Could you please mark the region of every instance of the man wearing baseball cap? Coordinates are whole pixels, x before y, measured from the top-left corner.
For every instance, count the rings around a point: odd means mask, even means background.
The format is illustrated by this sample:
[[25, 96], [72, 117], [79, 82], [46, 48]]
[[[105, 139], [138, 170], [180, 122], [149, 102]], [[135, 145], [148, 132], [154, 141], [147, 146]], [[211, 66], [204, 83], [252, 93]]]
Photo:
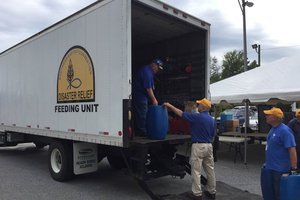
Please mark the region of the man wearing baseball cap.
[[164, 103], [163, 105], [185, 120], [189, 122], [191, 126], [191, 136], [192, 144], [190, 160], [191, 167], [192, 185], [192, 192], [190, 195], [192, 199], [202, 200], [202, 191], [200, 181], [202, 166], [207, 176], [207, 183], [204, 194], [211, 199], [215, 199], [216, 195], [216, 181], [215, 177], [214, 166], [213, 149], [212, 144], [215, 134], [215, 123], [213, 118], [209, 115], [209, 111], [211, 107], [211, 103], [208, 99], [204, 98], [204, 99], [196, 101], [198, 108], [198, 112], [184, 112], [169, 103]]
[[[269, 132], [267, 137], [266, 152], [266, 159], [264, 168], [262, 170], [261, 179], [261, 183], [262, 191], [264, 199], [268, 199], [267, 196], [272, 195], [272, 199], [276, 200], [280, 200], [280, 179], [283, 174], [291, 172], [297, 170], [297, 162], [296, 145], [292, 131], [289, 127], [282, 123], [284, 115], [280, 108], [273, 107], [272, 109], [268, 110], [263, 110], [266, 117], [266, 122], [272, 126]], [[267, 176], [265, 172], [270, 175]]]
[[158, 105], [158, 102], [154, 94], [154, 82], [153, 78], [155, 74], [157, 74], [159, 70], [163, 70], [163, 62], [159, 59], [155, 59], [153, 60], [152, 60], [151, 64], [146, 65], [139, 69], [139, 71], [135, 75], [133, 79], [132, 94], [133, 103], [134, 125], [135, 130], [137, 134], [138, 135], [142, 136], [146, 136], [146, 116], [148, 108], [148, 102], [149, 98], [152, 105]]
[[297, 168], [300, 169], [300, 109], [297, 109], [295, 113], [295, 118], [289, 121], [288, 126], [292, 129], [294, 136], [296, 144], [297, 160], [298, 164], [297, 162]]

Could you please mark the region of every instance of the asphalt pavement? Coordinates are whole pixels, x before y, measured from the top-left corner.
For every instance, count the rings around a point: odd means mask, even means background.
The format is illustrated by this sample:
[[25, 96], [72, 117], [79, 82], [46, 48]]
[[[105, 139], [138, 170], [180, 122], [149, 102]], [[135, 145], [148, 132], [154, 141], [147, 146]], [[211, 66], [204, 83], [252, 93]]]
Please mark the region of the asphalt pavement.
[[[62, 183], [54, 181], [50, 176], [47, 165], [47, 147], [40, 150], [35, 149], [34, 144], [24, 144], [14, 147], [4, 148], [0, 148], [0, 199], [3, 200], [63, 200], [67, 199], [78, 200], [107, 200], [113, 199], [118, 200], [152, 199], [141, 189], [135, 180], [129, 176], [126, 170], [117, 171], [111, 168], [106, 159], [100, 162], [98, 171], [94, 173], [77, 176], [69, 182]], [[216, 164], [217, 188], [218, 192], [217, 199], [225, 200], [230, 199], [232, 200], [237, 199], [261, 199], [259, 179], [261, 160], [250, 156], [248, 165], [244, 165], [242, 161], [238, 159], [237, 163], [233, 163], [233, 153], [229, 152], [226, 146], [221, 146], [218, 155], [218, 161]], [[148, 182], [150, 189], [156, 194], [164, 199], [187, 199], [186, 192], [190, 191], [190, 187], [191, 181], [189, 175], [183, 179], [167, 177]], [[251, 150], [257, 154], [261, 150]]]
[[151, 199], [138, 185], [136, 181], [131, 178], [122, 171], [117, 171], [111, 168], [106, 160], [105, 160], [99, 164], [99, 172], [77, 176], [73, 179], [67, 182], [58, 182], [53, 180], [48, 172], [47, 161], [47, 148], [36, 150], [33, 144], [23, 144], [16, 147], [4, 148], [0, 148], [0, 200], [71, 200], [109, 200], [113, 199], [118, 200], [132, 200]]
[[[225, 183], [231, 186], [257, 195], [262, 196], [260, 184], [260, 178], [261, 168], [265, 160], [265, 145], [264, 145], [258, 143], [254, 144], [247, 144], [247, 164], [244, 164], [244, 158], [239, 156], [237, 158], [236, 163], [233, 162], [234, 158], [234, 152], [232, 148], [229, 152], [229, 146], [224, 144], [220, 145], [217, 155], [218, 160], [215, 165], [216, 175], [217, 180]], [[244, 150], [242, 147], [242, 155], [244, 154]]]

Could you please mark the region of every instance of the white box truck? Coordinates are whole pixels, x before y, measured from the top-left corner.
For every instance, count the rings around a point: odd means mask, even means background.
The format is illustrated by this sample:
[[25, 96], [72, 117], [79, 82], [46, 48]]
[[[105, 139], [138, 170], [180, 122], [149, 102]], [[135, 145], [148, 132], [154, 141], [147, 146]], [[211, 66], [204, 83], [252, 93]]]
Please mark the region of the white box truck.
[[0, 54], [0, 146], [12, 146], [21, 143], [33, 142], [39, 148], [49, 145], [48, 165], [52, 178], [58, 181], [65, 181], [74, 175], [95, 171], [102, 158], [107, 157], [110, 165], [116, 168], [127, 167], [138, 180], [146, 180], [167, 175], [184, 176], [184, 164], [176, 154], [176, 146], [190, 140], [190, 136], [168, 134], [164, 140], [153, 140], [137, 136], [132, 128], [131, 105], [132, 77], [137, 68], [150, 62], [154, 58], [162, 58], [165, 63], [165, 69], [157, 78], [155, 93], [160, 103], [167, 101], [182, 107], [184, 101], [199, 99], [208, 96], [210, 24], [157, 0], [100, 0], [8, 49]]

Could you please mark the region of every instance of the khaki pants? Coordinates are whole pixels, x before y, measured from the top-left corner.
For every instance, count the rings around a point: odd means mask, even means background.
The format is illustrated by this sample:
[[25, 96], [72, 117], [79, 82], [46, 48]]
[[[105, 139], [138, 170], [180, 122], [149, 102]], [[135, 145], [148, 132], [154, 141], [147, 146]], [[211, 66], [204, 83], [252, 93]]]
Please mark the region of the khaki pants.
[[213, 149], [212, 144], [208, 143], [194, 143], [192, 145], [190, 162], [191, 166], [192, 186], [192, 190], [193, 194], [197, 196], [201, 196], [202, 194], [200, 179], [202, 169], [202, 165], [207, 178], [207, 182], [208, 180], [205, 190], [212, 194], [216, 194], [216, 182], [214, 168]]

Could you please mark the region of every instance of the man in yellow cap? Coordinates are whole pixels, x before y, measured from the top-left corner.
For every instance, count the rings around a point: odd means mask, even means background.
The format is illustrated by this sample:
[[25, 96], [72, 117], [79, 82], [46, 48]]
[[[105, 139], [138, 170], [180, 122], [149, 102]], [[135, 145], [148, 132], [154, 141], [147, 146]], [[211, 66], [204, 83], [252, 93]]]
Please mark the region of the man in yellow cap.
[[294, 136], [296, 144], [297, 160], [298, 164], [297, 162], [297, 168], [300, 169], [300, 109], [297, 109], [295, 113], [295, 118], [289, 121], [288, 126], [292, 129]]
[[280, 179], [283, 174], [288, 173], [297, 169], [297, 156], [295, 147], [296, 145], [292, 131], [289, 127], [282, 123], [284, 115], [280, 108], [273, 107], [272, 109], [263, 111], [266, 116], [266, 122], [272, 126], [267, 137], [266, 154], [266, 159], [264, 168], [262, 170], [261, 179], [261, 183], [262, 191], [264, 199], [269, 199], [270, 195], [272, 196], [271, 199], [278, 200], [280, 199]]
[[206, 191], [203, 193], [211, 199], [215, 199], [216, 195], [216, 181], [215, 177], [214, 166], [213, 149], [212, 144], [215, 134], [215, 123], [213, 118], [209, 115], [209, 111], [211, 107], [211, 103], [208, 99], [204, 98], [204, 99], [196, 101], [198, 108], [198, 112], [184, 112], [169, 103], [164, 103], [163, 105], [185, 120], [189, 122], [191, 126], [191, 135], [192, 145], [190, 161], [191, 165], [192, 187], [192, 194], [190, 194], [193, 199], [202, 200], [202, 192], [200, 180], [201, 174], [202, 166], [207, 176], [207, 180]]

